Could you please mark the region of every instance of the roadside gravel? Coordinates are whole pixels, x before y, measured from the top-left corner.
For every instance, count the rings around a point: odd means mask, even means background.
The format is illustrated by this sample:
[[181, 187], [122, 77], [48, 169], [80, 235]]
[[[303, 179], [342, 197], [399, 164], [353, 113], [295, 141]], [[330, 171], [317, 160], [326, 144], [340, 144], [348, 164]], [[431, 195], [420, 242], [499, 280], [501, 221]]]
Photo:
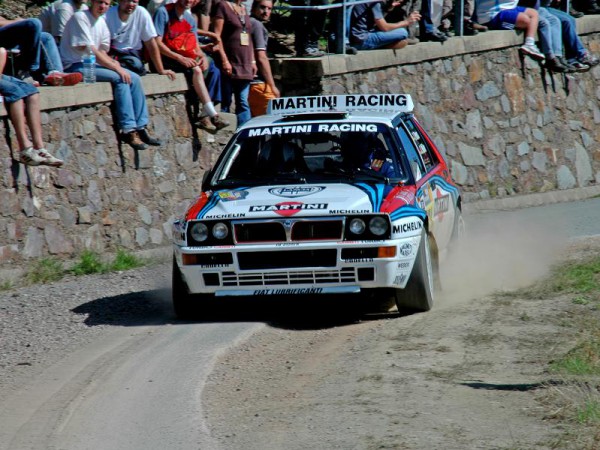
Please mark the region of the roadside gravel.
[[0, 399], [38, 373], [54, 361], [88, 344], [114, 326], [127, 326], [137, 323], [141, 320], [150, 321], [168, 312], [171, 267], [169, 262], [128, 271], [86, 276], [69, 276], [56, 283], [33, 285], [0, 292]]

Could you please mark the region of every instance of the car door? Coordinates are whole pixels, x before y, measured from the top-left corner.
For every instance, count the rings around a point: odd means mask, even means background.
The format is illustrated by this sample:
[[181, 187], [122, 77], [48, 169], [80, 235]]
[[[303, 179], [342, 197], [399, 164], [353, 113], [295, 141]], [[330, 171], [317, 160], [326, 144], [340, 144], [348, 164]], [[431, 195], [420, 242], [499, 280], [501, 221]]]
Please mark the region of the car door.
[[456, 213], [456, 203], [457, 189], [447, 181], [448, 175], [447, 166], [438, 153], [433, 149], [421, 128], [412, 118], [408, 118], [398, 126], [397, 131], [407, 156], [415, 181], [417, 190], [416, 199], [418, 205], [427, 213], [429, 225], [429, 231], [435, 239], [438, 248], [445, 249], [451, 239]]

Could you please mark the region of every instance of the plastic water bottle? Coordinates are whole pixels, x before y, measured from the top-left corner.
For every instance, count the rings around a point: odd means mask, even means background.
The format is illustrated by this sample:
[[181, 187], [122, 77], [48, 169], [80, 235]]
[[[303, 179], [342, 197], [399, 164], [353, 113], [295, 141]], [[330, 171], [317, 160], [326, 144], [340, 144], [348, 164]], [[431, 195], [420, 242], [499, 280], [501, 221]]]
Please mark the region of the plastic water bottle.
[[96, 58], [94, 53], [91, 47], [88, 47], [86, 53], [82, 59], [83, 65], [83, 79], [84, 83], [96, 83], [96, 74], [95, 70], [96, 66]]

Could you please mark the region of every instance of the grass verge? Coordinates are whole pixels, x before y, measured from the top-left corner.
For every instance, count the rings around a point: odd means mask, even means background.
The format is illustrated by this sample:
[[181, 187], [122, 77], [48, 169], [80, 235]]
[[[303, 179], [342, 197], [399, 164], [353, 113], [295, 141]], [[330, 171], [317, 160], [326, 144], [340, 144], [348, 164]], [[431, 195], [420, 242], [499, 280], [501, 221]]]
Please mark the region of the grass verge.
[[558, 449], [598, 450], [600, 447], [600, 256], [595, 256], [586, 260], [567, 263], [557, 267], [546, 281], [535, 287], [537, 293], [549, 297], [562, 296], [569, 305], [567, 309], [568, 319], [556, 318], [565, 330], [564, 335], [559, 337], [565, 345], [561, 348], [570, 348], [565, 352], [557, 353], [548, 364], [548, 369], [559, 382], [549, 388], [543, 400], [548, 409], [548, 418], [559, 422], [565, 431], [550, 447]]
[[[141, 267], [147, 264], [147, 261], [132, 254], [120, 248], [112, 261], [104, 262], [98, 253], [88, 250], [83, 251], [79, 256], [78, 260], [70, 269], [66, 269], [61, 261], [55, 258], [43, 258], [35, 262], [29, 269], [25, 276], [25, 281], [30, 284], [48, 283], [60, 280], [66, 275], [71, 274], [76, 276], [94, 274], [100, 274], [115, 271], [123, 271]], [[0, 290], [10, 289], [13, 284], [9, 282], [0, 284]]]

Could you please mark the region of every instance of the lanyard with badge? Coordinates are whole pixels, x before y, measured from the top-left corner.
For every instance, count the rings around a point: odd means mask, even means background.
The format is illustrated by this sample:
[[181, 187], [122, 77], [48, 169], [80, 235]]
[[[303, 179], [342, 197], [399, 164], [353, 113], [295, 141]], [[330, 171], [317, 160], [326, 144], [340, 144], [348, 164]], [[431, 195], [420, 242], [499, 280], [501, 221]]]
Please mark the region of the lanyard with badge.
[[241, 9], [241, 13], [232, 5], [234, 4], [229, 3], [234, 12], [238, 17], [242, 26], [242, 30], [240, 34], [240, 46], [249, 46], [249, 35], [246, 29], [246, 23], [245, 10], [242, 4]]

